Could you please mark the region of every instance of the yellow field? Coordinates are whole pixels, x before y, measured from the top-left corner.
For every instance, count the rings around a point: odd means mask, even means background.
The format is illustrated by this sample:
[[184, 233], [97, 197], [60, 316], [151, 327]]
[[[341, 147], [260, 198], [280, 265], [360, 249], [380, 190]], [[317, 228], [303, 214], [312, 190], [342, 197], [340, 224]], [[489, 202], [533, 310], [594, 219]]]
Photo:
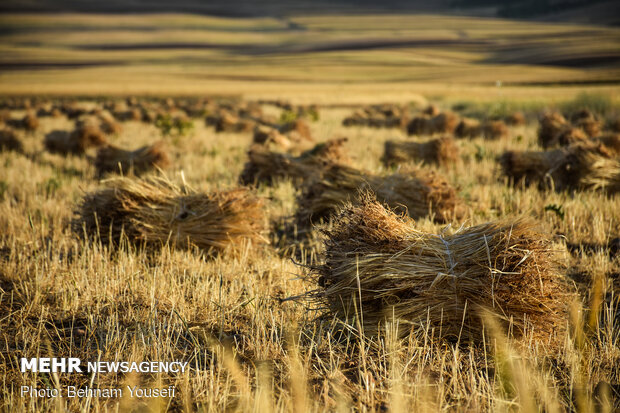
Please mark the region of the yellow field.
[[[415, 112], [430, 102], [447, 111], [459, 103], [466, 113], [484, 117], [524, 110], [528, 124], [510, 128], [510, 138], [498, 140], [459, 139], [460, 161], [445, 168], [430, 166], [446, 177], [466, 203], [465, 216], [446, 225], [421, 217], [415, 224], [421, 231], [454, 233], [459, 228], [522, 215], [534, 218], [552, 241], [563, 277], [580, 293], [565, 321], [572, 334], [557, 348], [520, 344], [491, 328], [487, 342], [455, 344], [433, 338], [434, 331], [423, 331], [399, 341], [389, 329], [379, 337], [360, 337], [354, 328], [343, 333], [337, 320], [316, 320], [323, 313], [302, 300], [283, 300], [318, 287], [305, 278], [322, 256], [321, 242], [282, 246], [273, 232], [270, 245], [244, 247], [238, 254], [207, 257], [200, 253], [170, 248], [110, 247], [78, 239], [69, 222], [84, 194], [102, 188], [93, 165], [93, 154], [66, 157], [45, 151], [43, 139], [51, 130], [73, 130], [74, 120], [46, 117], [36, 132], [17, 132], [24, 145], [23, 152], [0, 152], [0, 409], [9, 412], [72, 411], [201, 411], [379, 412], [485, 411], [610, 412], [620, 408], [620, 255], [604, 250], [570, 252], [566, 244], [606, 244], [620, 234], [620, 196], [591, 191], [561, 192], [507, 185], [495, 158], [507, 150], [538, 150], [536, 117], [548, 107], [572, 108], [599, 103], [608, 112], [600, 116], [608, 120], [620, 113], [620, 67], [612, 58], [619, 52], [620, 29], [449, 16], [356, 16], [232, 19], [184, 15], [0, 15], [0, 101], [11, 95], [42, 97], [72, 96], [92, 104], [127, 96], [178, 96], [236, 95], [245, 100], [284, 99], [298, 104], [319, 103], [320, 118], [309, 125], [317, 143], [341, 135], [349, 138], [346, 149], [356, 167], [380, 175], [388, 173], [380, 160], [386, 139], [414, 139], [401, 130], [342, 126], [342, 120], [356, 108], [342, 106], [386, 102], [409, 103]], [[109, 137], [111, 143], [129, 150], [164, 139], [173, 160], [166, 176], [205, 192], [236, 188], [252, 139], [251, 133], [217, 133], [200, 118], [193, 118], [193, 129], [186, 136], [163, 136], [155, 125], [136, 121], [122, 122], [122, 132]], [[40, 356], [112, 361], [177, 360], [190, 363], [185, 374], [52, 374], [19, 372], [19, 358]], [[108, 388], [138, 385], [146, 389], [176, 387], [174, 398], [108, 398], [32, 397], [21, 394], [22, 386], [55, 389], [70, 387]], [[265, 200], [265, 214], [273, 225], [294, 216], [300, 187], [285, 179], [272, 187], [260, 185], [255, 193]], [[263, 112], [279, 117], [281, 109], [263, 104]], [[12, 119], [22, 118], [24, 110], [11, 110]], [[571, 59], [590, 63], [571, 67]], [[313, 240], [320, 239], [320, 229], [314, 229]]]
[[617, 58], [620, 29], [591, 26], [524, 22], [494, 19], [424, 15], [339, 16], [295, 17], [287, 19], [230, 19], [184, 15], [28, 15], [0, 15], [0, 24], [4, 29], [0, 38], [0, 93], [102, 94], [242, 94], [248, 98], [285, 97], [297, 102], [345, 102], [407, 101], [423, 95], [454, 96], [490, 100], [500, 97], [531, 100], [557, 100], [569, 97], [585, 89], [617, 94], [620, 72], [617, 66], [604, 60]]

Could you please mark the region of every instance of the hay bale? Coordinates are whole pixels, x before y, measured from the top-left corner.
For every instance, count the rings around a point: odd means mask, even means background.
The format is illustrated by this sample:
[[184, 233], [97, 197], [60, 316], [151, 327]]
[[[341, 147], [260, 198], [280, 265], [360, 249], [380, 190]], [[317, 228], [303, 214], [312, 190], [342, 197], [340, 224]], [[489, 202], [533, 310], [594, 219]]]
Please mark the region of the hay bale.
[[6, 124], [14, 128], [19, 129], [23, 129], [27, 131], [33, 132], [39, 128], [39, 121], [35, 113], [29, 110], [22, 118], [18, 119], [7, 119]]
[[552, 188], [557, 191], [568, 190], [581, 190], [586, 189], [603, 190], [609, 193], [616, 193], [619, 189], [616, 184], [620, 171], [620, 161], [603, 145], [590, 142], [585, 142], [554, 150], [541, 152], [535, 151], [507, 151], [499, 159], [503, 175], [511, 179], [515, 184], [522, 183], [526, 185], [537, 184], [540, 189]]
[[417, 230], [414, 222], [404, 217], [399, 217], [370, 198], [365, 198], [357, 205], [348, 205], [339, 215], [332, 230], [327, 230], [322, 264], [315, 270], [314, 275], [319, 288], [306, 296], [328, 310], [327, 317], [335, 317], [355, 329], [360, 322], [365, 334], [375, 336], [385, 330], [385, 322], [399, 321], [399, 337], [405, 337], [413, 330], [423, 331], [434, 330], [433, 336], [454, 341], [481, 340], [484, 329], [483, 314], [490, 312], [500, 320], [504, 328], [511, 324], [514, 337], [520, 338], [526, 330], [531, 331], [533, 340], [559, 345], [564, 337], [568, 305], [572, 294], [557, 268], [550, 239], [533, 221], [523, 219], [492, 222], [463, 229], [452, 235], [427, 233]]
[[10, 110], [6, 109], [2, 109], [1, 111], [0, 109], [0, 123], [7, 123], [11, 118], [11, 114]]
[[412, 161], [417, 162], [421, 161], [427, 164], [436, 164], [442, 166], [448, 166], [457, 163], [459, 159], [459, 149], [454, 139], [448, 136], [432, 139], [423, 142], [399, 141], [385, 141], [384, 154], [382, 160], [386, 167], [393, 166]]
[[280, 132], [284, 134], [295, 135], [297, 139], [313, 142], [314, 140], [312, 137], [310, 127], [307, 121], [298, 118], [294, 121], [283, 124], [280, 128]]
[[123, 233], [130, 242], [149, 245], [170, 245], [177, 248], [188, 249], [196, 247], [208, 253], [218, 253], [237, 248], [244, 242], [266, 243], [262, 233], [265, 229], [264, 206], [261, 200], [253, 195], [249, 190], [241, 189], [206, 194], [198, 192], [186, 186], [178, 186], [161, 177], [152, 177], [142, 180], [119, 178], [106, 181], [107, 188], [85, 195], [77, 209], [72, 224], [73, 232], [95, 240], [100, 239], [103, 243], [118, 245]]
[[610, 153], [616, 156], [620, 156], [620, 134], [616, 133], [612, 133], [597, 137], [597, 141], [601, 143]]
[[415, 135], [425, 135], [432, 134], [432, 127], [431, 120], [430, 116], [426, 115], [416, 116], [411, 119], [408, 124], [406, 129], [408, 136]]
[[21, 152], [23, 148], [23, 145], [16, 132], [12, 129], [7, 127], [0, 130], [0, 152], [5, 151], [10, 151]]
[[456, 128], [454, 133], [456, 137], [463, 138], [474, 138], [480, 136], [482, 133], [482, 126], [480, 121], [476, 119], [470, 118], [462, 118]]
[[34, 131], [39, 128], [39, 121], [35, 113], [30, 111], [21, 119], [22, 127], [27, 131]]
[[412, 169], [386, 176], [379, 176], [368, 174], [354, 168], [342, 165], [331, 165], [318, 177], [303, 189], [302, 194], [297, 198], [298, 210], [296, 217], [298, 227], [302, 228], [326, 219], [340, 208], [346, 202], [359, 200], [360, 191], [370, 190], [376, 195], [377, 199], [400, 211], [408, 213], [412, 218], [419, 218], [433, 215], [434, 220], [440, 222], [446, 222], [453, 218], [462, 216], [464, 209], [462, 201], [447, 180], [433, 171], [422, 169]]
[[280, 133], [277, 129], [263, 125], [259, 125], [255, 127], [253, 137], [253, 143], [263, 145], [269, 148], [274, 147], [282, 151], [286, 151], [290, 150], [292, 146], [292, 142], [285, 136]]
[[311, 179], [316, 175], [320, 175], [326, 166], [330, 164], [348, 164], [350, 160], [343, 149], [346, 138], [332, 140], [319, 144], [297, 157], [287, 154], [269, 151], [265, 147], [253, 145], [248, 153], [249, 159], [246, 163], [238, 181], [243, 185], [253, 185], [260, 183], [273, 184], [275, 181], [288, 178], [297, 183], [302, 183]]
[[509, 137], [509, 130], [506, 124], [501, 120], [491, 120], [486, 122], [485, 122], [482, 128], [482, 134], [484, 139], [491, 140], [495, 140]]
[[601, 133], [602, 129], [602, 124], [598, 120], [590, 118], [584, 118], [586, 119], [581, 119], [574, 123], [574, 125], [582, 130], [589, 137], [596, 137]]
[[572, 123], [576, 123], [581, 120], [587, 119], [596, 120], [596, 115], [588, 109], [587, 108], [583, 108], [576, 111], [571, 114], [570, 119]]
[[86, 124], [77, 128], [72, 132], [57, 130], [52, 131], [45, 136], [44, 145], [49, 152], [63, 154], [63, 155], [72, 154], [84, 154], [86, 150], [103, 146], [108, 143], [102, 131], [97, 126], [90, 124]]
[[440, 110], [438, 106], [433, 104], [431, 104], [425, 108], [422, 112], [422, 114], [430, 116], [436, 116], [440, 114]]
[[455, 129], [459, 122], [458, 116], [454, 112], [446, 112], [440, 113], [435, 116], [431, 118], [431, 127], [432, 133], [453, 133]]
[[224, 132], [235, 133], [252, 132], [257, 123], [249, 119], [243, 119], [227, 111], [223, 111], [223, 112], [217, 119], [215, 124], [215, 128], [216, 132]]
[[[552, 141], [557, 145], [564, 146], [568, 146], [580, 142], [584, 142], [588, 140], [588, 136], [584, 133], [582, 129], [576, 127], [570, 126], [565, 126], [561, 131], [556, 134]], [[552, 142], [548, 142], [549, 146]]]
[[525, 116], [522, 112], [518, 111], [509, 115], [505, 118], [505, 122], [507, 125], [514, 126], [521, 126], [525, 125], [527, 121]]
[[159, 141], [151, 145], [147, 145], [133, 151], [125, 150], [112, 145], [99, 149], [94, 163], [98, 176], [101, 177], [108, 173], [132, 174], [138, 176], [157, 168], [164, 169], [169, 166], [170, 160], [163, 141]]
[[620, 116], [618, 116], [607, 121], [607, 128], [613, 132], [617, 132], [620, 133]]
[[557, 144], [556, 137], [568, 124], [567, 120], [558, 112], [550, 112], [544, 114], [539, 121], [538, 138], [539, 145], [544, 148], [548, 148]]

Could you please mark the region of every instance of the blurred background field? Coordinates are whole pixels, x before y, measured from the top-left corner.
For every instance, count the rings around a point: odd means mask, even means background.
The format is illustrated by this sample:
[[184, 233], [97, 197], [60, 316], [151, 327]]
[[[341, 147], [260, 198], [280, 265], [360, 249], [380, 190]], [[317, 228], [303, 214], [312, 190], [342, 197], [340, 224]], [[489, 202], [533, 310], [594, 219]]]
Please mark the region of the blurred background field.
[[[295, 102], [344, 103], [420, 100], [419, 96], [484, 100], [511, 99], [535, 101], [561, 100], [586, 90], [616, 95], [620, 78], [620, 28], [573, 21], [575, 17], [552, 23], [538, 19], [518, 20], [490, 17], [487, 9], [457, 10], [484, 16], [450, 15], [448, 7], [414, 13], [406, 9], [398, 13], [388, 10], [378, 14], [364, 14], [365, 8], [323, 9], [318, 3], [313, 10], [281, 7], [280, 14], [270, 15], [267, 2], [265, 10], [250, 17], [165, 13], [151, 13], [160, 9], [147, 5], [141, 12], [131, 9], [132, 13], [84, 12], [78, 7], [57, 7], [61, 10], [77, 10], [81, 12], [40, 13], [34, 10], [7, 12], [0, 16], [0, 94], [74, 94], [93, 95], [146, 94], [161, 95], [240, 94], [248, 98], [285, 97]], [[234, 3], [229, 6], [232, 15], [245, 9], [234, 9]]]

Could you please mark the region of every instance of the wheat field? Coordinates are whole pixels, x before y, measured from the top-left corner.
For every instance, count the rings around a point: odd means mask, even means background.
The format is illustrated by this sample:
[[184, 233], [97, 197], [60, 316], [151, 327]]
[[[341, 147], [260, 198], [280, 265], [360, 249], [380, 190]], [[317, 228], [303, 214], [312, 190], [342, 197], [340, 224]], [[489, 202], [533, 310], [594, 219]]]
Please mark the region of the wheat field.
[[[308, 123], [316, 142], [347, 136], [345, 149], [355, 166], [378, 175], [390, 173], [381, 161], [386, 140], [419, 140], [398, 128], [344, 127], [341, 122], [361, 104], [394, 102], [408, 105], [414, 113], [432, 102], [441, 109], [484, 118], [524, 111], [527, 123], [510, 127], [507, 139], [458, 139], [459, 161], [443, 166], [422, 165], [443, 174], [465, 203], [464, 216], [441, 224], [426, 216], [415, 220], [416, 230], [452, 234], [460, 228], [523, 215], [535, 219], [550, 239], [561, 273], [576, 294], [564, 323], [569, 333], [557, 348], [513, 338], [489, 318], [483, 342], [442, 341], [431, 327], [400, 338], [396, 319], [375, 336], [367, 336], [300, 297], [317, 287], [310, 274], [323, 257], [322, 227], [313, 228], [307, 243], [284, 238], [278, 230], [294, 219], [301, 187], [288, 178], [251, 190], [264, 201], [264, 212], [269, 224], [266, 244], [241, 243], [234, 254], [207, 255], [194, 248], [176, 249], [169, 245], [146, 246], [124, 241], [115, 246], [79, 237], [70, 226], [82, 197], [103, 187], [92, 162], [94, 154], [61, 156], [44, 150], [45, 135], [54, 130], [72, 130], [75, 122], [63, 116], [42, 118], [36, 132], [17, 131], [24, 149], [0, 152], [0, 407], [7, 412], [71, 411], [237, 411], [270, 412], [480, 411], [613, 412], [620, 408], [620, 255], [602, 247], [620, 234], [620, 195], [588, 190], [560, 191], [508, 184], [496, 159], [506, 150], [540, 150], [537, 138], [538, 116], [547, 109], [573, 110], [585, 107], [611, 119], [620, 113], [616, 67], [587, 70], [539, 65], [525, 71], [511, 56], [485, 67], [480, 49], [440, 48], [309, 52], [235, 56], [218, 47], [203, 54], [188, 50], [190, 65], [176, 65], [170, 50], [97, 50], [96, 45], [166, 41], [209, 42], [267, 48], [270, 43], [309, 48], [308, 37], [279, 31], [283, 22], [271, 19], [219, 19], [193, 16], [128, 16], [121, 20], [103, 16], [58, 16], [52, 19], [26, 15], [2, 23], [17, 28], [2, 33], [3, 68], [19, 57], [24, 67], [0, 72], [0, 91], [4, 100], [16, 95], [53, 100], [62, 95], [93, 106], [135, 95], [142, 99], [227, 95], [243, 100], [285, 99], [297, 104], [318, 103], [319, 117]], [[236, 189], [252, 139], [252, 132], [217, 132], [200, 117], [193, 117], [192, 127], [182, 133], [164, 134], [155, 124], [131, 120], [121, 122], [122, 130], [108, 138], [112, 145], [133, 150], [163, 139], [169, 153], [171, 168], [154, 173], [204, 192]], [[188, 362], [189, 369], [182, 374], [68, 374], [20, 373], [20, 357], [75, 357], [85, 360], [131, 361], [170, 360]], [[372, 38], [417, 37], [447, 22], [479, 39], [522, 34], [529, 25], [520, 21], [509, 24], [446, 17], [420, 18], [423, 27], [393, 16], [375, 20]], [[29, 397], [21, 394], [22, 386], [56, 389], [72, 386], [104, 389], [138, 385], [144, 389], [176, 388], [174, 397], [141, 398], [131, 397]], [[368, 19], [309, 17], [294, 20], [324, 37], [312, 37], [314, 43], [355, 41]], [[603, 51], [617, 46], [618, 29], [587, 27], [575, 51], [589, 55], [592, 38]], [[573, 26], [533, 24], [529, 37], [549, 35], [549, 44], [539, 46], [562, 56], [561, 33], [577, 32]], [[27, 64], [81, 61], [126, 60], [130, 62], [81, 68], [59, 66], [40, 71], [28, 69]], [[284, 110], [264, 102], [262, 112], [280, 119]], [[166, 25], [159, 38], [135, 26]], [[72, 28], [63, 36], [45, 36], [55, 25]], [[455, 33], [438, 30], [432, 38], [453, 38]], [[85, 21], [93, 31], [89, 36], [79, 37]], [[27, 112], [16, 108], [9, 115], [18, 120]], [[568, 84], [546, 85], [559, 77]], [[247, 34], [253, 30], [265, 31], [259, 36]], [[423, 65], [407, 71], [413, 61]]]

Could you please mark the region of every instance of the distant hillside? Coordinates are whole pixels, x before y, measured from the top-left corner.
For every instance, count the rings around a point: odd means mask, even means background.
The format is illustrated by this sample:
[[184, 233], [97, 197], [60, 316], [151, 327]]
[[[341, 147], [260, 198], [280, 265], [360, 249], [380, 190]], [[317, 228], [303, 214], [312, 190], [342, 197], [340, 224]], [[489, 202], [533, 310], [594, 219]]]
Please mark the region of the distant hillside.
[[589, 23], [604, 25], [620, 25], [620, 1], [590, 0], [438, 0], [434, 1], [416, 0], [272, 0], [257, 1], [251, 0], [178, 0], [173, 2], [166, 0], [110, 0], [104, 1], [74, 0], [5, 0], [0, 3], [0, 12], [74, 12], [109, 13], [190, 13], [219, 16], [236, 17], [283, 17], [297, 15], [397, 13], [422, 13], [464, 15], [487, 17], [502, 17], [506, 18]]

